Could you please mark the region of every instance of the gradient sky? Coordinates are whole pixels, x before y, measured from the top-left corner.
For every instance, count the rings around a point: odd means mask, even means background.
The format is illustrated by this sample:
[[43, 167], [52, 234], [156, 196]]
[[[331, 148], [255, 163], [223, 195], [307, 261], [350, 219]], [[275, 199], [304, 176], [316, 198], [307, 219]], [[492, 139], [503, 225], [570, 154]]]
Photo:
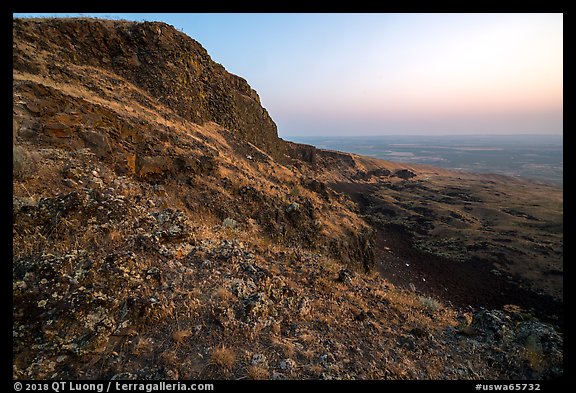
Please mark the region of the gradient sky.
[[[482, 134], [563, 134], [563, 14], [81, 14], [85, 16], [163, 21], [173, 25], [201, 43], [214, 59], [231, 72], [244, 77], [259, 94], [262, 102], [278, 126], [280, 136], [323, 135], [395, 135], [406, 134], [429, 135]], [[65, 16], [52, 14], [13, 14], [17, 16]]]

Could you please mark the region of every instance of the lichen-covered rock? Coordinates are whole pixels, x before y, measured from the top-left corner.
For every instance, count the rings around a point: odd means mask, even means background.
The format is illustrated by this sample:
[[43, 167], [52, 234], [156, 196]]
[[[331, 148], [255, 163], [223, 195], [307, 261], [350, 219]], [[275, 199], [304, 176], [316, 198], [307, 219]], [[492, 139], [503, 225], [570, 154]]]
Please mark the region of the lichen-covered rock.
[[511, 340], [512, 336], [511, 323], [511, 318], [502, 311], [500, 310], [483, 310], [473, 315], [471, 327], [475, 329], [482, 334], [498, 342], [507, 341]]
[[150, 213], [155, 218], [154, 235], [167, 241], [181, 241], [187, 239], [190, 235], [190, 224], [188, 219], [184, 213], [180, 211], [176, 211], [169, 208], [158, 212]]
[[286, 212], [289, 213], [298, 212], [300, 209], [300, 204], [296, 202], [292, 202], [286, 209]]
[[284, 359], [280, 361], [278, 365], [279, 369], [283, 371], [284, 372], [291, 372], [295, 370], [297, 366], [296, 362], [292, 359], [287, 358], [289, 359]]
[[265, 319], [268, 315], [268, 300], [264, 293], [255, 293], [250, 295], [243, 299], [243, 305], [244, 313], [247, 319], [252, 321], [257, 320], [261, 320]]
[[260, 366], [267, 367], [268, 365], [268, 360], [264, 354], [258, 353], [252, 356], [250, 363], [254, 366]]

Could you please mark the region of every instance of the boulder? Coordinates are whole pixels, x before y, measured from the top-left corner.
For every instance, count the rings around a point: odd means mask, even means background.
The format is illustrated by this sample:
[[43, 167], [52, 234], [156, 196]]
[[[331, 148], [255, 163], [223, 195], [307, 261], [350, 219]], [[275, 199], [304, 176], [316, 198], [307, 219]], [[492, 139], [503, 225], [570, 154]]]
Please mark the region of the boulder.
[[417, 174], [412, 171], [407, 169], [401, 169], [394, 172], [394, 175], [402, 179], [407, 179], [415, 177], [416, 175]]
[[168, 157], [162, 156], [136, 156], [136, 167], [137, 173], [140, 178], [147, 179], [157, 179], [162, 177], [166, 175], [166, 173], [171, 172], [173, 168], [172, 164], [172, 160]]

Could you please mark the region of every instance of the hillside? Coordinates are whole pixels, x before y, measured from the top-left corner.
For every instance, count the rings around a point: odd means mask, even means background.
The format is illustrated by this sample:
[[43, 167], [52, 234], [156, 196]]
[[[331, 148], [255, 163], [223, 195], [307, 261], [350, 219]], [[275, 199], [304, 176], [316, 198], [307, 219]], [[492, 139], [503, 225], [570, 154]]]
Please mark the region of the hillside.
[[[167, 24], [83, 19], [13, 19], [13, 377], [24, 379], [179, 379], [199, 378], [254, 379], [519, 379], [552, 378], [562, 375], [561, 303], [562, 299], [562, 191], [511, 180], [458, 174], [434, 168], [407, 166], [283, 141], [255, 92], [244, 80], [213, 61], [201, 45]], [[490, 285], [467, 288], [472, 280], [447, 283], [443, 269], [501, 284], [499, 297]], [[528, 227], [531, 231], [519, 246], [515, 241]], [[447, 284], [451, 291], [437, 290]]]

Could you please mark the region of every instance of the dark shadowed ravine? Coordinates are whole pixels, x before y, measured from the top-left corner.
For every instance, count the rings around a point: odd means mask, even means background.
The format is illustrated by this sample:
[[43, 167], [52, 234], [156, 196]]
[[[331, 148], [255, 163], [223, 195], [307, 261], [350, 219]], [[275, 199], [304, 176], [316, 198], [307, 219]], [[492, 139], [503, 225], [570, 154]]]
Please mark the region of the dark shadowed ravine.
[[[544, 320], [563, 326], [562, 302], [549, 295], [528, 290], [520, 286], [522, 278], [518, 276], [505, 277], [495, 274], [497, 270], [492, 261], [473, 256], [464, 261], [446, 258], [419, 250], [413, 244], [413, 235], [403, 226], [396, 224], [383, 224], [375, 223], [375, 266], [382, 276], [394, 284], [407, 289], [414, 289], [418, 292], [437, 297], [463, 310], [501, 308], [506, 305], [513, 304], [534, 312]], [[379, 203], [369, 196], [378, 190], [378, 186], [344, 182], [330, 185], [333, 189], [348, 195], [357, 203], [362, 214], [369, 214], [368, 206]]]

